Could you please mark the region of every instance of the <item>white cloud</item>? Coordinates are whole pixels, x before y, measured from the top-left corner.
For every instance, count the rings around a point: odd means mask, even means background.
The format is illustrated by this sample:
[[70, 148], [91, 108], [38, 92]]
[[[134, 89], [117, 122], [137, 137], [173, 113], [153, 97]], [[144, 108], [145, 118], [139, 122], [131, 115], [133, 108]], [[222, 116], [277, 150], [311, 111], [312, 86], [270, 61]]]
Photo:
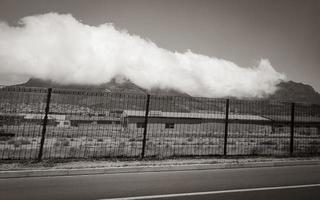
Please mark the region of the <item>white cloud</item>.
[[189, 51], [184, 53], [174, 52], [161, 48], [151, 42], [126, 32], [115, 29], [112, 24], [103, 24], [99, 26], [91, 26], [83, 24], [68, 14], [49, 13], [42, 15], [28, 16], [20, 20], [20, 26], [14, 27], [0, 21], [0, 77], [19, 77], [25, 79], [29, 77], [48, 79], [60, 83], [98, 84], [107, 82], [118, 76], [125, 77], [141, 87], [149, 89], [155, 87], [175, 89], [196, 96], [219, 97], [229, 96], [244, 97], [261, 97], [273, 93], [276, 89], [276, 85], [286, 77], [275, 71], [268, 60], [262, 59], [257, 67], [243, 68], [230, 61], [193, 53]]

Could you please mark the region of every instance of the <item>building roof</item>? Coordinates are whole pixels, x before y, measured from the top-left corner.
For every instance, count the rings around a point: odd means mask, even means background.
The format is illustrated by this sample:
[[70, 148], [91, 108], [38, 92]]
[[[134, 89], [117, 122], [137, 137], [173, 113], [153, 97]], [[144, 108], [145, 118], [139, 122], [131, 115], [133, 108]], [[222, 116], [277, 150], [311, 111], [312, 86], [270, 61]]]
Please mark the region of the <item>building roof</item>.
[[67, 115], [66, 118], [68, 120], [78, 120], [95, 121], [119, 121], [120, 119], [115, 117], [105, 116], [96, 116], [80, 115]]
[[[119, 121], [120, 119], [120, 118], [108, 116], [97, 116], [81, 115], [77, 114], [73, 115], [57, 114], [48, 114], [48, 119], [51, 120], [78, 120], [97, 121]], [[28, 114], [22, 113], [0, 113], [0, 116], [7, 117], [22, 117], [25, 119], [37, 119], [41, 120], [44, 118], [45, 114], [33, 113], [26, 113]]]
[[[294, 116], [294, 120], [295, 122], [299, 122], [304, 123], [302, 122], [311, 123], [320, 123], [320, 117], [314, 116]], [[270, 119], [270, 120], [286, 122], [290, 122], [291, 120], [291, 116], [289, 115], [267, 115], [263, 117]]]
[[[170, 112], [154, 111], [150, 111], [148, 116], [151, 117], [172, 118], [181, 118], [202, 119], [225, 119], [225, 114], [220, 112], [212, 113], [205, 113], [185, 112]], [[229, 114], [229, 119], [250, 120], [258, 120], [269, 121], [269, 119], [257, 115], [241, 114]], [[144, 117], [145, 115], [145, 111], [139, 110], [124, 110], [123, 115], [125, 117]]]
[[[46, 114], [41, 114], [27, 113], [29, 114], [25, 114], [24, 118], [27, 119], [43, 119], [45, 115]], [[65, 120], [65, 115], [49, 114], [48, 117], [48, 119], [59, 120]]]

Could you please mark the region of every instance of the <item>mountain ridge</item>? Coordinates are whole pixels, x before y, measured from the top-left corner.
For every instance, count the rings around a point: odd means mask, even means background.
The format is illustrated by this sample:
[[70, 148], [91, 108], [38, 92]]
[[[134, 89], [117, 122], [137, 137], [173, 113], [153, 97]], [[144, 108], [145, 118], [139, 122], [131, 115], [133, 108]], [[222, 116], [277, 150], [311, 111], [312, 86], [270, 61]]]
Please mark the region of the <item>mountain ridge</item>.
[[[140, 87], [128, 80], [117, 81], [116, 79], [113, 79], [109, 82], [98, 85], [82, 84], [68, 84], [70, 85], [56, 83], [51, 81], [39, 79], [31, 78], [26, 82], [14, 86], [32, 87], [61, 88], [65, 89], [88, 90], [88, 89], [93, 90], [108, 92], [119, 92], [141, 94], [145, 94], [147, 93], [155, 95], [174, 96], [186, 96], [191, 97], [191, 95], [178, 91], [171, 89], [166, 89], [154, 88], [150, 90], [145, 89]], [[278, 89], [275, 93], [267, 97], [261, 99], [272, 100], [284, 101], [291, 102], [300, 102], [305, 103], [320, 104], [320, 94], [311, 86], [307, 84], [291, 81], [286, 82], [282, 82], [277, 85]]]

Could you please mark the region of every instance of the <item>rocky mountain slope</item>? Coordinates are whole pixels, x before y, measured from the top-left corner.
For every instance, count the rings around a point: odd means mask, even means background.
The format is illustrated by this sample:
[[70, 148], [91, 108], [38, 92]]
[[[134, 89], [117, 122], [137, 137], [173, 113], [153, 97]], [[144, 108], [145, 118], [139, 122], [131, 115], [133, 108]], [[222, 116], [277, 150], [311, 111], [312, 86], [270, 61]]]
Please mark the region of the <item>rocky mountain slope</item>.
[[[148, 92], [152, 94], [170, 96], [190, 96], [188, 94], [173, 90], [167, 89], [163, 89], [155, 88], [149, 91], [142, 88], [129, 81], [120, 81], [113, 80], [107, 83], [102, 84], [98, 85], [77, 85], [73, 84], [69, 85], [63, 85], [49, 81], [38, 79], [31, 79], [25, 83], [17, 85], [19, 86], [32, 87], [43, 87], [50, 88], [48, 87], [58, 88], [71, 89], [84, 90], [88, 89], [93, 90], [109, 92], [120, 92], [129, 93], [144, 94]], [[278, 86], [278, 90], [272, 95], [266, 98], [272, 100], [277, 100], [293, 102], [303, 102], [316, 104], [320, 104], [320, 94], [314, 90], [312, 86], [306, 84], [291, 81], [287, 82], [281, 82]]]

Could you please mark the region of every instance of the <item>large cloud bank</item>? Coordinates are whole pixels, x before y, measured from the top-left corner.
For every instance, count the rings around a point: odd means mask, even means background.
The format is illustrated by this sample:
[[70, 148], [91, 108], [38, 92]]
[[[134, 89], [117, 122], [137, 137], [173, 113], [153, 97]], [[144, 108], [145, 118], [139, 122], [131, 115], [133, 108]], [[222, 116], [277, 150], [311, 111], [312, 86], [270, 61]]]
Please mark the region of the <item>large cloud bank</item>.
[[243, 68], [230, 61], [193, 53], [189, 51], [184, 53], [174, 52], [161, 48], [152, 42], [126, 32], [115, 29], [112, 24], [103, 24], [99, 26], [90, 26], [77, 21], [72, 15], [66, 14], [49, 13], [41, 15], [29, 16], [21, 19], [18, 26], [11, 26], [4, 22], [0, 22], [0, 76], [15, 79], [34, 77], [51, 80], [63, 84], [75, 83], [84, 84], [99, 84], [107, 82], [116, 77], [123, 77], [146, 89], [157, 88], [178, 90], [196, 96], [219, 97], [231, 96], [238, 97], [261, 97], [271, 94], [276, 90], [276, 85], [286, 77], [275, 71], [268, 60], [262, 59], [257, 67]]

